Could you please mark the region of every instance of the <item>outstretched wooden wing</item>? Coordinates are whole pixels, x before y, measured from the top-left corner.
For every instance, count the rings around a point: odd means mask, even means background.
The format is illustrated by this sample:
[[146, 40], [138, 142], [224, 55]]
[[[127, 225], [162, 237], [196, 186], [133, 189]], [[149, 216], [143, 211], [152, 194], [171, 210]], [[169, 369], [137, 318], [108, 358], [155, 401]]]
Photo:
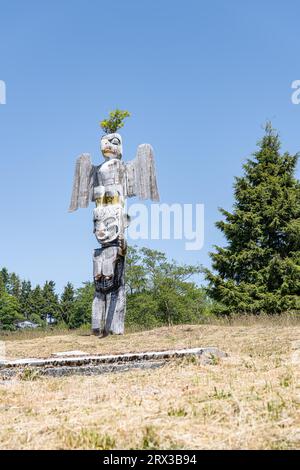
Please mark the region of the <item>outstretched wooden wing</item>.
[[91, 158], [89, 154], [81, 154], [77, 159], [75, 169], [74, 179], [71, 200], [69, 212], [73, 212], [79, 208], [85, 208], [89, 206], [89, 202], [92, 198], [93, 191], [93, 187], [94, 171], [95, 167], [92, 165]]
[[157, 184], [153, 149], [151, 145], [147, 144], [142, 144], [138, 146], [136, 158], [130, 161], [125, 164], [126, 170], [126, 185], [125, 194], [129, 197], [137, 196], [141, 199], [150, 199], [154, 201], [159, 201], [159, 196]]

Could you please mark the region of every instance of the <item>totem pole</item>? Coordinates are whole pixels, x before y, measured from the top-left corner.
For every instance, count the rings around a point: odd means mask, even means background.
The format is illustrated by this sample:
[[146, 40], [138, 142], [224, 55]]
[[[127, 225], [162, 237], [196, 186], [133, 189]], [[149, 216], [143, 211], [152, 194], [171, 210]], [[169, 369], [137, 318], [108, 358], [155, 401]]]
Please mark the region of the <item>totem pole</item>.
[[71, 213], [79, 208], [87, 208], [90, 200], [95, 202], [96, 206], [93, 213], [94, 227], [94, 232], [100, 247], [94, 250], [93, 263], [93, 272], [95, 291], [92, 309], [92, 332], [97, 335], [104, 336], [111, 334], [123, 334], [126, 306], [125, 279], [125, 258], [127, 245], [124, 232], [129, 222], [129, 218], [124, 209], [125, 198], [136, 196], [143, 199], [159, 200], [152, 145], [146, 144], [139, 145], [135, 159], [125, 163], [122, 160], [122, 137], [116, 131], [124, 125], [123, 120], [130, 115], [127, 111], [116, 110], [110, 113], [109, 119], [101, 122], [101, 126], [106, 133], [101, 139], [101, 151], [105, 161], [98, 166], [92, 165], [90, 154], [83, 154], [77, 158], [70, 208]]

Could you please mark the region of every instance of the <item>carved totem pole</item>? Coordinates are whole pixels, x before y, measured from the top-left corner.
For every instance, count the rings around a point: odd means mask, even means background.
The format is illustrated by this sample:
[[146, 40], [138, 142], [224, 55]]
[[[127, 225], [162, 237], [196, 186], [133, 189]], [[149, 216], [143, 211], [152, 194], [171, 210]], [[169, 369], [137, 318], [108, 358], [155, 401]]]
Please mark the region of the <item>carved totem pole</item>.
[[110, 119], [101, 122], [101, 126], [106, 133], [101, 139], [101, 151], [105, 161], [98, 166], [92, 165], [90, 154], [83, 154], [77, 158], [70, 208], [70, 213], [80, 208], [87, 208], [90, 200], [96, 203], [93, 215], [95, 236], [101, 247], [94, 250], [93, 263], [93, 272], [95, 291], [92, 309], [92, 330], [94, 334], [104, 336], [111, 334], [123, 334], [126, 305], [125, 280], [124, 275], [126, 250], [127, 246], [124, 233], [125, 229], [128, 225], [129, 218], [123, 209], [126, 197], [136, 196], [143, 199], [159, 200], [154, 161], [153, 150], [150, 144], [143, 144], [138, 146], [136, 158], [126, 163], [122, 162], [122, 138], [116, 131], [124, 125], [122, 120], [130, 114], [125, 111], [116, 110], [110, 113]]

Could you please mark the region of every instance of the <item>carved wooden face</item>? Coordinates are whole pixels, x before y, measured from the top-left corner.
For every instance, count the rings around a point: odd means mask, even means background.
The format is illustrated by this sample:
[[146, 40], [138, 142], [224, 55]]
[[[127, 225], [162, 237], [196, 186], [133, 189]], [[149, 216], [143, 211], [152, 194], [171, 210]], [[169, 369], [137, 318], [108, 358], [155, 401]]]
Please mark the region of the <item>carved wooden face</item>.
[[108, 134], [102, 137], [101, 140], [101, 151], [105, 159], [119, 158], [120, 160], [122, 157], [122, 138], [120, 134], [116, 133], [111, 133], [113, 134]]
[[99, 243], [102, 244], [109, 243], [113, 241], [118, 238], [123, 228], [123, 219], [122, 206], [118, 204], [112, 205], [98, 207], [94, 209], [94, 232]]

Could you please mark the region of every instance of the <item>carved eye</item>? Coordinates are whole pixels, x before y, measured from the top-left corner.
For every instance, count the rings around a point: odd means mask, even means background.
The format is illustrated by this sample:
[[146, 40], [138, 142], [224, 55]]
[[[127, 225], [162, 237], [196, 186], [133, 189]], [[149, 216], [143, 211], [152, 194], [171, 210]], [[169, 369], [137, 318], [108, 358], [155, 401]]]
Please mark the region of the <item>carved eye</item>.
[[116, 223], [116, 219], [113, 217], [109, 217], [111, 218], [107, 218], [105, 221], [105, 226], [107, 227], [114, 226]]
[[115, 137], [116, 138], [113, 138], [110, 142], [114, 145], [119, 145], [120, 144], [120, 140], [119, 139]]

